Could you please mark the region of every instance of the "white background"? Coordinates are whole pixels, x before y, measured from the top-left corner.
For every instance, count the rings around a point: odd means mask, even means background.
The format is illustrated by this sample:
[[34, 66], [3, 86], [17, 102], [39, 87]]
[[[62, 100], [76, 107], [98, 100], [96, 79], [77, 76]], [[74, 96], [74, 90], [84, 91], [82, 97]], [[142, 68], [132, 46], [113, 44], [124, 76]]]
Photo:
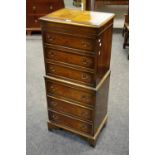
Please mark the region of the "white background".
[[[0, 155], [8, 155], [13, 154], [18, 155], [22, 155], [26, 154], [26, 34], [26, 1], [18, 0], [12, 1], [1, 1], [0, 10], [0, 81]], [[130, 135], [129, 133], [130, 141], [130, 155], [151, 155], [155, 154], [155, 89], [155, 20], [155, 12], [154, 1], [148, 0], [147, 1], [141, 0], [130, 0], [130, 61], [130, 95], [129, 102], [130, 108]]]

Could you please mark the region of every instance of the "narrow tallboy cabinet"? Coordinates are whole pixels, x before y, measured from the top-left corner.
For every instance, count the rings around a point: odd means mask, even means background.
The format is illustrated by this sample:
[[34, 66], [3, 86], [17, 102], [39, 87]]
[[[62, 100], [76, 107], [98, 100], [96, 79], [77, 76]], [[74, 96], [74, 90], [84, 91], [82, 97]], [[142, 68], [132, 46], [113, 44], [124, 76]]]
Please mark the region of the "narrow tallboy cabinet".
[[48, 122], [48, 129], [63, 129], [84, 137], [90, 143], [91, 147], [96, 145], [96, 141], [102, 129], [106, 124], [107, 120], [107, 114], [108, 98], [110, 75], [110, 59], [111, 55], [112, 33], [114, 14], [67, 9], [62, 9], [40, 18], [41, 24], [43, 44], [45, 68], [46, 73], [45, 80], [48, 114], [49, 121]]

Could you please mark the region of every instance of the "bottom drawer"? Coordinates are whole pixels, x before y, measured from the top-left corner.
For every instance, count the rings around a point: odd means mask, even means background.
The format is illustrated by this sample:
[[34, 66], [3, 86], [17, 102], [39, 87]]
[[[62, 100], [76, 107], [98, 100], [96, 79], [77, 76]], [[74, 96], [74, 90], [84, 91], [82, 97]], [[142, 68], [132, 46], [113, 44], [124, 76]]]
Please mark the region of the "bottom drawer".
[[49, 119], [51, 121], [58, 124], [63, 125], [67, 127], [69, 127], [75, 130], [79, 131], [89, 134], [93, 133], [92, 132], [92, 125], [78, 120], [71, 117], [70, 117], [56, 113], [52, 111], [48, 111]]

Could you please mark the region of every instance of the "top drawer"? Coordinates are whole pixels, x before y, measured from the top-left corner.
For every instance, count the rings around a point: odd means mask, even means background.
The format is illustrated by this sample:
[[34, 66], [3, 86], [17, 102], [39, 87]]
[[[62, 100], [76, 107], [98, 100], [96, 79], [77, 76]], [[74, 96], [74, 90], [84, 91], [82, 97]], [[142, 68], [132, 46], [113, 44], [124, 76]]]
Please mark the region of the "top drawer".
[[43, 14], [52, 12], [64, 7], [64, 5], [62, 1], [54, 0], [41, 0], [37, 1], [36, 0], [28, 2], [27, 3], [27, 13], [32, 14]]
[[80, 49], [90, 51], [94, 52], [93, 51], [95, 46], [94, 45], [95, 40], [91, 39], [82, 38], [69, 35], [63, 34], [54, 33], [48, 32], [44, 32], [44, 42], [47, 43], [52, 44], [59, 45], [67, 47]]

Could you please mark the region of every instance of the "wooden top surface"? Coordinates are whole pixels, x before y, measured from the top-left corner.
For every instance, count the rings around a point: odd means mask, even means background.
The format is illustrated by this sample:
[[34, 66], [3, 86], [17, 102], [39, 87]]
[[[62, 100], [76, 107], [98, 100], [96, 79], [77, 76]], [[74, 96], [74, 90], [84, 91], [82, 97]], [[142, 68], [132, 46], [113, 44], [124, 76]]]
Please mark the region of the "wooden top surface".
[[61, 9], [49, 14], [45, 16], [40, 18], [40, 20], [49, 21], [59, 23], [75, 25], [79, 26], [96, 27], [100, 27], [107, 23], [108, 21], [114, 17], [114, 14], [112, 13], [95, 12], [89, 11], [76, 10], [70, 9], [68, 9], [64, 8], [66, 9]]

